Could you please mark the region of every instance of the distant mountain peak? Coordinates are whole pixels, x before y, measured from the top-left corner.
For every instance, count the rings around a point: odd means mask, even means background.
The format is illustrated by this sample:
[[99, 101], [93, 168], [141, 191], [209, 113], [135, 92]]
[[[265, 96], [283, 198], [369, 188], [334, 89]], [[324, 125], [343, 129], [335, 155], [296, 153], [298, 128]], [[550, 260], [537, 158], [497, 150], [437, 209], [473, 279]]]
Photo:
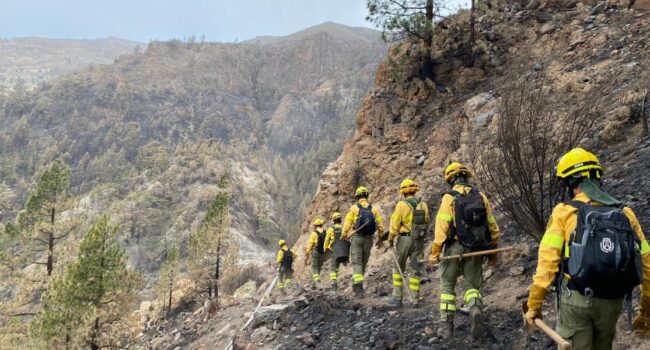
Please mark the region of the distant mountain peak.
[[322, 23], [285, 36], [259, 36], [249, 40], [244, 43], [259, 44], [265, 44], [282, 41], [295, 41], [302, 40], [311, 36], [323, 33], [328, 35], [337, 40], [357, 41], [368, 42], [375, 42], [381, 39], [380, 32], [374, 29], [362, 27], [353, 27], [330, 21]]

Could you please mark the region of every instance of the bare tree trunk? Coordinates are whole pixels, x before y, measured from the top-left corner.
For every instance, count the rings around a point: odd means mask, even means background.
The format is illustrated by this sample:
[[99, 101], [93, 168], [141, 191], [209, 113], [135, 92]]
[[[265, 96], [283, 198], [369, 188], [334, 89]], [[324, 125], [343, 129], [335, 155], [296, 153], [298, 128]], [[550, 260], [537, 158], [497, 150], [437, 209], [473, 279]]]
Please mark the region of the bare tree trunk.
[[215, 265], [214, 285], [215, 297], [218, 303], [218, 283], [220, 268], [220, 252], [221, 240], [219, 240], [217, 244], [217, 257]]
[[433, 79], [433, 63], [431, 57], [432, 53], [433, 35], [433, 0], [427, 0], [425, 14], [426, 22], [425, 47], [425, 53], [426, 57], [424, 59], [422, 71], [422, 77], [426, 79], [427, 78]]
[[169, 287], [168, 293], [169, 291], [168, 306], [168, 314], [169, 316], [171, 314], [172, 306], [173, 283], [174, 281], [174, 273], [173, 268], [171, 272], [170, 273], [169, 282], [168, 289]]
[[641, 109], [641, 115], [643, 127], [643, 136], [647, 137], [649, 134], [648, 117], [649, 111], [646, 110], [646, 106], [648, 103], [648, 99], [650, 96], [650, 90], [648, 90], [644, 96]]
[[470, 67], [474, 65], [474, 51], [473, 51], [475, 40], [475, 1], [477, 0], [472, 0], [471, 2], [470, 21], [470, 33], [468, 47], [468, 63]]
[[51, 225], [48, 237], [48, 247], [47, 270], [47, 275], [51, 277], [53, 270], [53, 255], [55, 235], [54, 228], [56, 210], [54, 206], [51, 210], [50, 219], [50, 223]]
[[99, 350], [100, 348], [99, 344], [97, 343], [97, 339], [99, 335], [99, 318], [96, 318], [94, 324], [91, 338], [90, 342], [90, 346], [91, 350]]

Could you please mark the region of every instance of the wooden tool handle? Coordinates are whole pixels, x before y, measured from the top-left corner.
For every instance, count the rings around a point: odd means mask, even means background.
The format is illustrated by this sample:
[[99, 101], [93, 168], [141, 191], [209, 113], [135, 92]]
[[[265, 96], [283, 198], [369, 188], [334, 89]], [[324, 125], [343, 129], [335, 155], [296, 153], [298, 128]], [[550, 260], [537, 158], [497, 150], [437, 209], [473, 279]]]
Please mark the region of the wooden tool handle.
[[493, 249], [468, 253], [441, 257], [441, 260], [457, 259], [461, 259], [466, 257], [470, 257], [488, 255], [501, 252], [512, 250], [514, 249], [514, 246], [508, 246], [510, 247], [506, 247]]
[[549, 326], [540, 318], [536, 318], [534, 321], [536, 326], [556, 342], [561, 349], [566, 350], [570, 350], [572, 345]]
[[[488, 250], [481, 251], [455, 255], [447, 256], [440, 257], [440, 260], [461, 259], [468, 257], [480, 256], [493, 254], [501, 252], [513, 250], [515, 246], [506, 247]], [[423, 263], [429, 263], [429, 260], [418, 260], [418, 262]]]
[[365, 223], [348, 235], [347, 239], [349, 239], [364, 227], [369, 223], [367, 222]]

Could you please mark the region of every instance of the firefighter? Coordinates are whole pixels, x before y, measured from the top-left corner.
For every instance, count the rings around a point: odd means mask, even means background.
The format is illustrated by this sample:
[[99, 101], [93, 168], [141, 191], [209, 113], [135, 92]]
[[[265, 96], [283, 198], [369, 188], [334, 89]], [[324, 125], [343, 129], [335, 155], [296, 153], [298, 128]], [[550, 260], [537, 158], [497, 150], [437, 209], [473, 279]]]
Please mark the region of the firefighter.
[[[453, 336], [453, 322], [456, 309], [456, 297], [455, 290], [458, 277], [463, 275], [464, 303], [469, 306], [470, 315], [471, 335], [475, 339], [483, 335], [482, 310], [483, 306], [482, 297], [480, 290], [482, 286], [482, 265], [486, 257], [482, 256], [440, 261], [440, 253], [444, 250], [445, 255], [454, 255], [496, 248], [498, 244], [499, 234], [499, 228], [492, 214], [490, 203], [485, 195], [474, 188], [469, 179], [474, 175], [469, 168], [462, 164], [454, 162], [447, 167], [444, 172], [444, 177], [451, 190], [443, 195], [436, 218], [434, 239], [429, 260], [432, 264], [440, 262], [439, 274], [440, 278], [440, 316], [441, 324], [438, 330], [438, 335], [443, 338], [449, 338]], [[489, 264], [495, 266], [498, 257], [494, 254], [487, 257]]]
[[528, 299], [528, 312], [524, 315], [529, 328], [535, 329], [535, 318], [542, 318], [542, 305], [550, 287], [555, 280], [559, 296], [559, 310], [557, 332], [571, 343], [573, 349], [611, 349], [618, 319], [622, 309], [624, 296], [630, 297], [634, 286], [641, 284], [640, 303], [640, 312], [633, 322], [633, 328], [646, 335], [650, 333], [650, 248], [634, 212], [601, 188], [603, 169], [595, 155], [581, 148], [575, 148], [564, 155], [559, 161], [556, 171], [557, 178], [566, 187], [566, 193], [572, 200], [559, 204], [554, 208], [539, 247], [537, 268]]
[[406, 264], [409, 259], [421, 260], [424, 256], [424, 240], [430, 222], [428, 206], [414, 195], [420, 190], [417, 185], [412, 179], [404, 179], [400, 185], [399, 192], [403, 195], [403, 199], [397, 203], [391, 216], [388, 240], [388, 249], [395, 247], [394, 253], [399, 266], [394, 266], [392, 272], [393, 292], [390, 304], [396, 307], [402, 307], [402, 302], [404, 282], [401, 277], [400, 270], [408, 276], [408, 287], [417, 305], [419, 301], [420, 282], [421, 276], [412, 266]]
[[350, 208], [345, 218], [342, 236], [351, 241], [350, 255], [350, 259], [353, 269], [353, 289], [356, 296], [359, 297], [363, 296], [363, 285], [366, 268], [370, 255], [373, 244], [373, 237], [376, 232], [379, 234], [384, 231], [383, 220], [377, 209], [368, 202], [369, 192], [366, 187], [358, 187], [355, 192], [357, 203]]
[[293, 274], [293, 263], [297, 256], [286, 244], [285, 240], [281, 239], [278, 243], [280, 247], [277, 256], [277, 262], [279, 275], [277, 284], [278, 288], [282, 290], [291, 282]]
[[[333, 244], [341, 239], [341, 235], [343, 230], [342, 221], [342, 215], [338, 212], [334, 212], [331, 217], [333, 224], [332, 226], [328, 228], [325, 240], [326, 251], [331, 252]], [[338, 272], [341, 262], [336, 260], [333, 256], [331, 259], [331, 265], [330, 278], [332, 282], [331, 288], [333, 292], [338, 290], [337, 278], [338, 280]]]
[[316, 218], [313, 223], [314, 228], [310, 235], [306, 250], [306, 260], [311, 256], [312, 286], [315, 289], [320, 281], [320, 275], [322, 266], [325, 259], [325, 243], [326, 233], [323, 228], [324, 222], [321, 218]]

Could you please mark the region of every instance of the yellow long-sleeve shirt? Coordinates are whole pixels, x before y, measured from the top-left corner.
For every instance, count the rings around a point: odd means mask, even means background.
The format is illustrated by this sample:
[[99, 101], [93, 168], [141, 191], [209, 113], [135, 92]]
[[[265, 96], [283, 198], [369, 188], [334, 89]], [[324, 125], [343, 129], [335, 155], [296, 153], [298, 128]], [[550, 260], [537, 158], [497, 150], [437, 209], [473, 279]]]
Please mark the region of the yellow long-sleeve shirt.
[[[356, 204], [351, 206], [348, 212], [345, 217], [343, 229], [342, 237], [349, 238], [353, 231], [358, 218], [359, 213], [359, 209]], [[383, 220], [377, 208], [373, 207], [372, 212], [374, 216], [377, 229], [376, 232], [381, 235], [384, 231]], [[364, 208], [367, 208], [370, 204], [364, 197], [357, 202]]]
[[324, 229], [322, 227], [318, 227], [313, 231], [312, 231], [308, 240], [307, 246], [306, 249], [306, 255], [309, 255], [312, 251], [318, 244], [318, 235], [323, 232]]
[[[431, 259], [439, 257], [444, 244], [452, 230], [454, 223], [454, 197], [450, 194], [445, 194], [442, 198], [438, 213], [437, 214], [435, 224], [435, 234], [434, 241], [431, 248]], [[495, 249], [498, 245], [499, 235], [499, 228], [493, 215], [488, 198], [482, 193], [481, 193], [486, 207], [488, 227], [491, 237], [491, 241]], [[460, 184], [453, 186], [453, 190], [460, 193], [465, 194], [471, 190], [471, 186]]]
[[[327, 229], [325, 241], [325, 249], [330, 249], [332, 245], [335, 241], [335, 234], [333, 230], [338, 229], [342, 230], [342, 225], [340, 224], [334, 224], [334, 226]], [[341, 235], [342, 237], [342, 232]]]
[[[396, 204], [395, 209], [392, 214], [390, 219], [389, 234], [388, 241], [392, 241], [395, 237], [401, 233], [407, 233], [411, 232], [413, 221], [413, 209], [404, 199]], [[425, 222], [427, 226], [430, 224], [430, 220], [429, 211], [426, 203], [422, 202], [420, 204], [420, 208], [425, 211]], [[414, 196], [408, 196], [405, 200], [414, 199]]]
[[[533, 278], [533, 284], [528, 303], [530, 309], [540, 309], [549, 288], [553, 282], [558, 271], [563, 247], [569, 240], [571, 234], [576, 230], [578, 217], [576, 207], [562, 203], [554, 208], [546, 230], [540, 244], [538, 255], [538, 263], [536, 272]], [[643, 269], [643, 282], [641, 287], [642, 297], [650, 299], [650, 246], [645, 238], [636, 216], [630, 208], [624, 207], [623, 211], [629, 220], [632, 227], [641, 242], [641, 250]], [[589, 203], [590, 199], [584, 192], [575, 196], [573, 200]]]
[[277, 258], [276, 260], [279, 265], [282, 261], [284, 257], [285, 252], [289, 252], [293, 255], [294, 261], [297, 257], [297, 254], [290, 249], [286, 246], [283, 246], [278, 252]]

